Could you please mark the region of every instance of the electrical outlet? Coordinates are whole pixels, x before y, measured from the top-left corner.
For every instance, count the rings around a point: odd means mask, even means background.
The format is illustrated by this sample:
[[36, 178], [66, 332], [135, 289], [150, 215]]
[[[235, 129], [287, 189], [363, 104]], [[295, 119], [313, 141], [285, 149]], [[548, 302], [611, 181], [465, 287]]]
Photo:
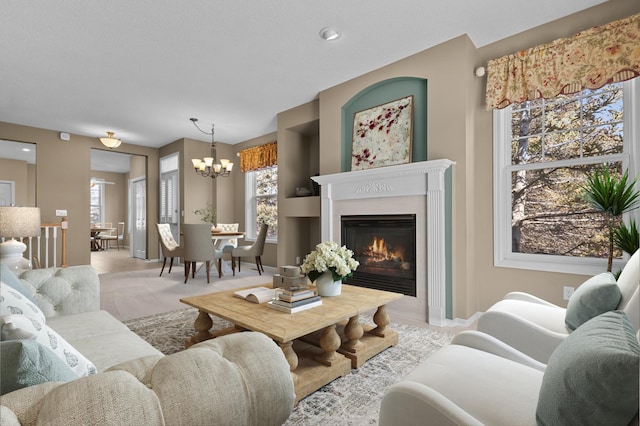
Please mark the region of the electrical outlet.
[[574, 292], [574, 287], [563, 286], [563, 299], [565, 300], [569, 300], [571, 296]]
[[298, 266], [300, 263], [300, 257], [298, 256], [296, 256], [295, 261], [295, 262]]

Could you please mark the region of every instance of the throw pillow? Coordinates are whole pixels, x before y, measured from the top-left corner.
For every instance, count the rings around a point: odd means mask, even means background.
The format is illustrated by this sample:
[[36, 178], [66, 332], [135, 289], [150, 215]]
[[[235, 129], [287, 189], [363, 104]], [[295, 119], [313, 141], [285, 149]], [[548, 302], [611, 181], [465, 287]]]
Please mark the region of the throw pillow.
[[591, 319], [568, 336], [551, 355], [542, 380], [536, 414], [538, 425], [611, 425], [616, 424], [627, 425], [638, 411], [639, 387], [640, 347], [632, 325], [624, 313], [620, 311], [611, 311]]
[[33, 340], [13, 340], [0, 342], [0, 378], [0, 394], [5, 394], [26, 387], [52, 381], [62, 381], [67, 382], [79, 378], [76, 374], [50, 350]]
[[20, 280], [4, 263], [0, 263], [0, 279], [3, 283], [7, 284], [19, 292], [30, 300], [33, 304], [37, 304], [36, 303], [35, 299], [31, 293], [24, 285]]
[[61, 336], [45, 324], [27, 316], [23, 315], [9, 315], [0, 317], [0, 328], [3, 332], [0, 335], [5, 336], [9, 334], [4, 332], [5, 328], [9, 329], [11, 333], [26, 336], [30, 333], [35, 336], [35, 341], [52, 351], [56, 355], [79, 377], [83, 377], [88, 375], [98, 373], [95, 365], [78, 351]]
[[42, 323], [46, 322], [45, 316], [38, 306], [18, 291], [3, 281], [0, 281], [0, 316], [15, 314], [21, 314], [26, 315]]
[[579, 286], [569, 300], [566, 311], [565, 322], [570, 329], [574, 330], [587, 321], [603, 313], [613, 310], [617, 308], [621, 298], [621, 293], [614, 276], [609, 272], [605, 272], [597, 275], [589, 279]]

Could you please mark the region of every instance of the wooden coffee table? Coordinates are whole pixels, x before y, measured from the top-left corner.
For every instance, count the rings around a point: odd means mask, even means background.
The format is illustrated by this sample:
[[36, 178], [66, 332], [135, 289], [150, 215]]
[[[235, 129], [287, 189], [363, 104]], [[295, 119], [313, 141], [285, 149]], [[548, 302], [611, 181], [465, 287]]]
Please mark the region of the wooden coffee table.
[[[284, 313], [270, 308], [265, 304], [255, 304], [233, 296], [234, 290], [183, 298], [181, 302], [196, 308], [200, 311], [194, 325], [196, 334], [184, 342], [186, 347], [208, 339], [235, 332], [248, 330], [260, 332], [270, 337], [280, 346], [290, 366], [296, 393], [296, 402], [333, 380], [349, 373], [352, 368], [358, 368], [373, 356], [398, 342], [398, 334], [386, 327], [390, 321], [385, 304], [403, 297], [401, 294], [359, 287], [343, 285], [341, 296], [322, 298], [323, 305], [292, 314]], [[211, 330], [213, 323], [210, 314], [231, 322], [235, 326], [222, 330]], [[376, 309], [373, 319], [375, 326], [360, 324], [358, 315]], [[270, 282], [261, 286], [271, 287]]]

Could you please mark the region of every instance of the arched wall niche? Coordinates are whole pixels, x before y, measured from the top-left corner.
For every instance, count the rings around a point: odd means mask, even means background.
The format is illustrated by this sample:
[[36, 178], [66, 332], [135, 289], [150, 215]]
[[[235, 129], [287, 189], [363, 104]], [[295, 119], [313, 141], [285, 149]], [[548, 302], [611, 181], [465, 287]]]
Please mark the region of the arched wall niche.
[[358, 112], [411, 95], [414, 97], [412, 151], [412, 162], [427, 161], [427, 80], [423, 78], [411, 77], [398, 77], [381, 81], [366, 88], [355, 95], [342, 106], [341, 113], [342, 139], [341, 172], [351, 171], [351, 147], [353, 131], [353, 116]]

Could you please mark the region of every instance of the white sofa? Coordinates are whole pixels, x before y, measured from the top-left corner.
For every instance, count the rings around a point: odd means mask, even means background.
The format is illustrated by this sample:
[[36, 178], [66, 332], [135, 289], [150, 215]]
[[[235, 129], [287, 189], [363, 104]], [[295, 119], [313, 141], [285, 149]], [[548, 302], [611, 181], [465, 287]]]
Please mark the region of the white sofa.
[[[47, 382], [15, 390], [0, 396], [0, 425], [146, 424], [226, 424], [233, 425], [282, 424], [288, 417], [293, 407], [294, 397], [293, 384], [288, 364], [280, 348], [270, 339], [259, 333], [239, 333], [204, 342], [166, 357], [105, 311], [99, 310], [99, 277], [90, 265], [65, 268], [50, 268], [23, 272], [20, 281], [33, 297], [46, 317], [46, 324], [95, 365], [98, 373], [66, 382]], [[5, 270], [0, 278], [5, 281], [7, 277]]]

